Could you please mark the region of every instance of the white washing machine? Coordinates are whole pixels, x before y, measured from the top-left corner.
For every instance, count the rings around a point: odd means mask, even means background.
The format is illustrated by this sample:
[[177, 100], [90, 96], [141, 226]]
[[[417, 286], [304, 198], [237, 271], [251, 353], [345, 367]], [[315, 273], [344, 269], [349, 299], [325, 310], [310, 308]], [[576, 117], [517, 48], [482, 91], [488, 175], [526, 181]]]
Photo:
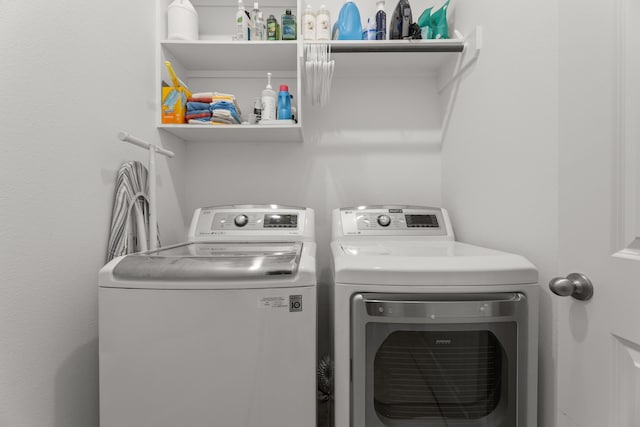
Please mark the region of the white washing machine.
[[189, 242], [148, 252], [117, 258], [106, 265], [99, 273], [100, 427], [315, 427], [316, 365], [316, 298], [314, 212], [310, 209], [270, 205], [264, 206], [246, 205], [202, 208], [196, 210], [189, 232]]
[[409, 206], [361, 207], [333, 210], [331, 247], [334, 279], [332, 302], [334, 339], [335, 427], [535, 427], [537, 418], [538, 277], [536, 268], [521, 256], [456, 242], [446, 209]]

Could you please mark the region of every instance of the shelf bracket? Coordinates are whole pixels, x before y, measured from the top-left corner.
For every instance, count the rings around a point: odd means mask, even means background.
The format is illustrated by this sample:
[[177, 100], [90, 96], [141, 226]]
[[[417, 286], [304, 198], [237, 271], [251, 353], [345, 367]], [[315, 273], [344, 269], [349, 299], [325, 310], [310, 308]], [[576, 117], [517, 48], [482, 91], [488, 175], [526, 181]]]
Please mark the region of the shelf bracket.
[[[452, 85], [454, 85], [450, 93], [442, 125], [441, 138], [441, 142], [444, 142], [450, 121], [454, 103], [457, 96], [461, 77], [479, 57], [482, 46], [482, 26], [477, 26], [469, 35], [465, 40], [463, 51], [459, 55], [455, 66], [453, 74], [446, 83], [439, 88], [438, 94], [442, 94], [446, 90]], [[456, 31], [457, 37], [462, 38], [462, 35]]]
[[[439, 88], [438, 93], [441, 93], [445, 90], [452, 84], [459, 79], [462, 75], [471, 65], [477, 61], [482, 47], [482, 26], [477, 26], [469, 35], [465, 40], [464, 46], [462, 51], [458, 58], [458, 59], [453, 76], [443, 85]], [[466, 58], [471, 55], [471, 56], [467, 61]], [[459, 34], [458, 37], [463, 38]]]

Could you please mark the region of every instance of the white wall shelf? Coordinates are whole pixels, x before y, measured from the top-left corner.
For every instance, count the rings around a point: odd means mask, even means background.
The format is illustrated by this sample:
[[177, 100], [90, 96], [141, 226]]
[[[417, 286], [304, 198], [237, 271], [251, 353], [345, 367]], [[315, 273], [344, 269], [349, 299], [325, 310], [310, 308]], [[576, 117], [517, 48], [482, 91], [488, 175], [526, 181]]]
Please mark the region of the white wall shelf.
[[[412, 52], [462, 52], [464, 48], [464, 40], [460, 39], [443, 39], [439, 40], [373, 40], [369, 41], [333, 40], [329, 42], [333, 53], [375, 53], [382, 52], [389, 53]], [[319, 44], [323, 42], [305, 41], [305, 44]]]
[[165, 124], [158, 127], [186, 141], [219, 142], [298, 142], [302, 141], [302, 129], [300, 124], [290, 125], [212, 125], [208, 124], [198, 125], [173, 125]]
[[237, 41], [209, 40], [185, 41], [165, 40], [160, 43], [165, 52], [169, 54], [187, 71], [204, 71], [213, 70], [218, 72], [231, 71], [263, 71], [267, 70], [272, 72], [285, 71], [295, 72], [297, 64], [297, 41]]
[[[181, 79], [195, 92], [218, 92], [235, 94], [246, 120], [255, 100], [265, 86], [267, 72], [273, 73], [272, 85], [276, 91], [280, 84], [287, 84], [297, 107], [298, 124], [270, 126], [252, 125], [187, 125], [161, 124], [159, 114], [157, 127], [185, 141], [207, 141], [211, 142], [244, 141], [268, 142], [281, 141], [302, 141], [305, 116], [302, 110], [305, 103], [302, 84], [304, 64], [303, 54], [305, 45], [321, 42], [291, 41], [232, 41], [231, 34], [235, 31], [234, 22], [236, 3], [219, 0], [192, 0], [199, 14], [200, 40], [182, 41], [166, 39], [166, 9], [171, 0], [158, 0], [158, 88], [163, 81], [169, 83], [163, 62], [169, 59]], [[407, 76], [434, 78], [445, 103], [441, 132], [445, 135], [461, 77], [477, 58], [481, 47], [481, 28], [465, 36], [455, 30], [453, 39], [439, 40], [328, 41], [335, 61], [335, 76], [353, 78], [370, 77], [395, 78]], [[303, 4], [301, 0], [266, 0], [262, 5], [264, 13], [279, 16], [290, 7], [299, 19]]]
[[[329, 42], [332, 57], [335, 61], [335, 76], [362, 76], [394, 77], [409, 74], [420, 75], [440, 73], [446, 64], [450, 64], [463, 54], [468, 45], [468, 40], [457, 33], [458, 38], [441, 40], [404, 40], [360, 41], [334, 40]], [[310, 42], [306, 41], [305, 44], [318, 44], [321, 42]]]

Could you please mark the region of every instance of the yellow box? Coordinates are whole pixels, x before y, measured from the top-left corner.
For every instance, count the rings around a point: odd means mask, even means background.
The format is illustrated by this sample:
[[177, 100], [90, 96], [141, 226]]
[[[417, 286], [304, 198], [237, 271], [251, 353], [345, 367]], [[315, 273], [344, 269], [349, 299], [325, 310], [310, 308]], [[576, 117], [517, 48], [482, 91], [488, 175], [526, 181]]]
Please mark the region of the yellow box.
[[185, 118], [187, 95], [184, 88], [180, 87], [177, 88], [173, 87], [162, 87], [162, 124], [185, 124]]

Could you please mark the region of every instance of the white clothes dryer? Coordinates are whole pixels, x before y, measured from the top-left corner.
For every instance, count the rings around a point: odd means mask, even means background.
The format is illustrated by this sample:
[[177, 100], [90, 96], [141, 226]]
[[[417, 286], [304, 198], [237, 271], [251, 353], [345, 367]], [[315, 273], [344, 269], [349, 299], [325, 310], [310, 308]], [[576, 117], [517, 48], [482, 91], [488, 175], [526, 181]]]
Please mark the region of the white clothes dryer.
[[316, 298], [314, 212], [310, 209], [270, 205], [263, 206], [246, 205], [202, 208], [195, 210], [187, 243], [117, 258], [108, 263], [99, 273], [99, 331], [100, 427], [174, 427], [178, 426], [273, 427], [315, 427], [316, 313]]
[[521, 256], [456, 242], [446, 209], [410, 206], [362, 206], [334, 210], [332, 218], [332, 256], [334, 285], [332, 289], [334, 379], [335, 383], [335, 427], [535, 427], [537, 416], [538, 279], [536, 267]]

